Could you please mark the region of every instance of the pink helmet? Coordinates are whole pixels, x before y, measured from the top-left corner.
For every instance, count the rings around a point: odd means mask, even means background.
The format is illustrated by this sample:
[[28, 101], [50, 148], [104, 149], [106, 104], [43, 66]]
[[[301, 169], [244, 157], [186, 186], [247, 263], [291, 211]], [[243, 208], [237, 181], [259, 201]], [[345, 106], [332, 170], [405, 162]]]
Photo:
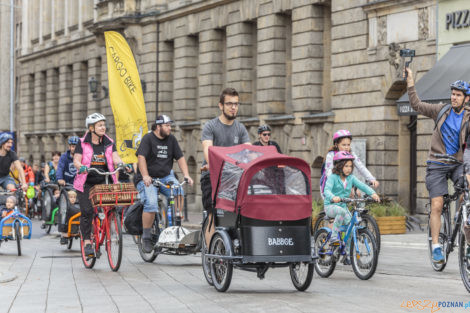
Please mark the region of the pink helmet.
[[334, 163], [344, 160], [350, 160], [354, 161], [355, 159], [355, 157], [350, 153], [346, 151], [339, 151], [334, 155], [333, 160]]
[[333, 138], [333, 143], [336, 143], [339, 139], [343, 138], [348, 137], [351, 139], [352, 139], [352, 137], [351, 133], [347, 130], [338, 130], [338, 131], [334, 133]]

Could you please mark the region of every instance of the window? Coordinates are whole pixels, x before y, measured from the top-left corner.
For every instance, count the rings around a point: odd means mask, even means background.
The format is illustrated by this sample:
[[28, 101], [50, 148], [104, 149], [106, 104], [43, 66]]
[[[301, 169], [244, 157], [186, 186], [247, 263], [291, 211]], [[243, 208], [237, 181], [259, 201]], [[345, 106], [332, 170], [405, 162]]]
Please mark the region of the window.
[[248, 195], [310, 195], [308, 180], [305, 174], [298, 169], [290, 166], [276, 165], [278, 166], [271, 166], [263, 169], [254, 175], [250, 182], [248, 189]]

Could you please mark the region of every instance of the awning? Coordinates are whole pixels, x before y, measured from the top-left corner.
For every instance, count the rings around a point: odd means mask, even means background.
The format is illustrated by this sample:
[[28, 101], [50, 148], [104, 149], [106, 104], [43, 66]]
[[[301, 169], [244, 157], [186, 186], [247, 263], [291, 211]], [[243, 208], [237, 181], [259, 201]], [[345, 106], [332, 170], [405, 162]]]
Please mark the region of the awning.
[[[415, 85], [419, 97], [422, 101], [430, 103], [450, 102], [450, 84], [458, 80], [470, 81], [470, 44], [453, 46], [435, 65], [432, 69], [425, 74]], [[406, 92], [397, 102], [398, 115], [414, 115], [418, 114], [411, 108], [408, 96]]]

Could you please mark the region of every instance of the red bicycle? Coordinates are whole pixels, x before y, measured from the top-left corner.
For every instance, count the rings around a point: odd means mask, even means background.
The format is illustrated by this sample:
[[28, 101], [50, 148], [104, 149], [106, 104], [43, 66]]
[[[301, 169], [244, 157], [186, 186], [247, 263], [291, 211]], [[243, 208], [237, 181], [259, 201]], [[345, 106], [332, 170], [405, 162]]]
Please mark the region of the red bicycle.
[[106, 176], [106, 184], [96, 185], [90, 190], [90, 197], [95, 211], [95, 215], [92, 221], [91, 241], [95, 251], [95, 257], [87, 257], [84, 252], [84, 242], [82, 236], [80, 235], [81, 254], [83, 262], [86, 268], [93, 268], [97, 258], [100, 258], [101, 254], [100, 248], [102, 244], [105, 244], [109, 264], [112, 271], [118, 271], [122, 258], [122, 249], [123, 245], [122, 238], [122, 226], [120, 216], [116, 211], [116, 207], [121, 206], [128, 206], [133, 204], [138, 193], [133, 184], [129, 183], [117, 184], [108, 184], [109, 176], [116, 174], [119, 171], [125, 168], [121, 166], [112, 172], [105, 172], [91, 167], [88, 171], [93, 171], [101, 175]]

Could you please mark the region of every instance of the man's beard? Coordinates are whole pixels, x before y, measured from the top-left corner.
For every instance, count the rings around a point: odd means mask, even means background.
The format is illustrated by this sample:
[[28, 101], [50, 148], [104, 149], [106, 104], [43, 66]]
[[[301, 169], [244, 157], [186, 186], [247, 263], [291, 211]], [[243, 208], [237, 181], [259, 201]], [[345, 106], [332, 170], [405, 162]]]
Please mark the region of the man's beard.
[[236, 114], [232, 116], [233, 115], [229, 115], [224, 111], [223, 110], [223, 114], [227, 120], [232, 120], [236, 119]]
[[161, 138], [166, 139], [169, 135], [169, 133], [166, 133], [161, 129], [159, 133], [160, 137], [163, 137]]

